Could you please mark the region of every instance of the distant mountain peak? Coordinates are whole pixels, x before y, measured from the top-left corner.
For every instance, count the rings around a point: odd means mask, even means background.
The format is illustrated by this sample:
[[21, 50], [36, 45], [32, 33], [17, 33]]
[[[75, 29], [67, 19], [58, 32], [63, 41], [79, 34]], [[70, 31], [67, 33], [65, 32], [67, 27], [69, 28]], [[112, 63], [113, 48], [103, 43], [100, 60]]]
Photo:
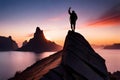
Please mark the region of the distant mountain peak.
[[113, 43], [115, 44], [105, 46], [104, 49], [120, 49], [120, 43]]
[[28, 41], [30, 42], [24, 43], [26, 44], [22, 46], [22, 47], [17, 50], [22, 51], [30, 51], [40, 53], [38, 52], [52, 51], [61, 50], [61, 46], [60, 46], [53, 42], [47, 40], [44, 35], [43, 30], [42, 30], [38, 27], [36, 27], [36, 32], [35, 30], [34, 37], [33, 38]]
[[13, 40], [11, 36], [8, 37], [0, 36], [0, 51], [9, 51], [16, 50], [18, 47], [17, 43]]
[[34, 34], [34, 38], [38, 39], [42, 38], [40, 39], [46, 40], [45, 36], [44, 35], [43, 30], [42, 30], [38, 27], [37, 26], [35, 33]]

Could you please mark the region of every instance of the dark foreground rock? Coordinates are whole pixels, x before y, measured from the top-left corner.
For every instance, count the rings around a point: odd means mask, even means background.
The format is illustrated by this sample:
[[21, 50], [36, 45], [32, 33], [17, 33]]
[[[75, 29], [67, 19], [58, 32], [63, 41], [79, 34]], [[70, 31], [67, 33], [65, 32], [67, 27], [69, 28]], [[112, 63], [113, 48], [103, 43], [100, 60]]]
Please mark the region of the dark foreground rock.
[[9, 51], [16, 50], [18, 47], [17, 43], [13, 40], [11, 36], [7, 37], [0, 36], [0, 51]]
[[105, 64], [105, 60], [95, 52], [87, 41], [83, 36], [78, 33], [77, 33], [70, 31], [69, 31], [65, 41], [65, 45], [64, 46], [63, 51], [62, 55], [63, 53], [61, 64], [57, 67], [51, 70], [39, 80], [56, 80], [54, 79], [60, 80], [64, 80], [62, 79], [69, 80], [109, 80], [108, 74]]
[[34, 64], [30, 67], [25, 70], [9, 80], [109, 80], [108, 74], [105, 63], [105, 60], [95, 52], [85, 38], [80, 34], [75, 32], [69, 31], [67, 36], [66, 37], [66, 38], [63, 50], [57, 53], [56, 53], [49, 57], [39, 61]]
[[16, 50], [21, 51], [30, 51], [38, 53], [48, 51], [58, 51], [62, 49], [63, 48], [59, 45], [53, 42], [46, 39], [42, 30], [41, 31], [39, 27], [37, 27], [36, 30], [35, 34], [34, 32], [34, 37], [32, 39], [31, 38], [29, 42], [25, 41], [24, 42], [22, 47]]
[[120, 71], [117, 71], [113, 73], [109, 73], [110, 79], [111, 80], [120, 80]]

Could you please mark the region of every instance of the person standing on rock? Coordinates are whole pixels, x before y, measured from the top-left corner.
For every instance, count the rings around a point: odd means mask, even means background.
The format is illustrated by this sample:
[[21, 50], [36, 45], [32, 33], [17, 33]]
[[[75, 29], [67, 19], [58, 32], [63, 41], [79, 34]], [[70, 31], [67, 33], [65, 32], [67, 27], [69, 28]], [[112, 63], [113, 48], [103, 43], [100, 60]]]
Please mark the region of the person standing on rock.
[[68, 12], [70, 15], [70, 22], [72, 31], [75, 31], [76, 21], [78, 18], [76, 13], [74, 12], [76, 11], [72, 11], [71, 13], [71, 6], [68, 10]]

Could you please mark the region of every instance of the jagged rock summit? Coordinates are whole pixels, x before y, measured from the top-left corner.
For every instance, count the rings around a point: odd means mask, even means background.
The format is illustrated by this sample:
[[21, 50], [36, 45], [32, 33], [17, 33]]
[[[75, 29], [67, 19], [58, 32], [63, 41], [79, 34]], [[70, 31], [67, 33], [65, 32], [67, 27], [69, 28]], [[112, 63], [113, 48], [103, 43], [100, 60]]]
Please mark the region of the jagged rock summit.
[[31, 51], [39, 53], [39, 52], [52, 51], [56, 51], [61, 49], [61, 46], [60, 46], [53, 42], [46, 39], [44, 35], [43, 30], [41, 30], [38, 26], [36, 29], [36, 33], [35, 31], [34, 36], [33, 38], [28, 41], [30, 42], [28, 42], [20, 48], [19, 47], [18, 51]]
[[13, 40], [11, 36], [8, 37], [0, 36], [0, 51], [12, 51], [17, 49], [18, 47], [17, 43]]
[[48, 57], [37, 62], [30, 67], [25, 70], [21, 73], [13, 78], [9, 79], [12, 80], [46, 80], [109, 80], [107, 69], [105, 64], [105, 60], [94, 51], [88, 42], [81, 34], [71, 31], [69, 31], [66, 37], [66, 38], [63, 50]]

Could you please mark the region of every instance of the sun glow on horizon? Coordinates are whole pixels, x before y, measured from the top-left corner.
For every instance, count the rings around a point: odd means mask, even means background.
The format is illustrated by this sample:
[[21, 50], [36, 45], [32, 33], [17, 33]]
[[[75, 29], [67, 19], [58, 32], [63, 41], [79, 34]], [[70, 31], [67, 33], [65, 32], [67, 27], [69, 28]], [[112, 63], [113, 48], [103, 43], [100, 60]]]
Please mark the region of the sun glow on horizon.
[[[109, 45], [115, 43], [120, 43], [120, 37], [119, 39], [118, 34], [120, 34], [119, 30], [118, 28], [120, 27], [111, 27], [113, 26], [109, 27], [111, 26], [107, 27], [92, 27], [83, 25], [82, 28], [80, 25], [80, 28], [77, 24], [76, 29], [76, 33], [77, 32], [81, 34], [87, 39], [90, 44], [101, 45]], [[58, 27], [56, 27], [56, 29], [51, 28], [51, 29], [48, 27], [44, 28], [42, 26], [42, 28], [40, 27], [43, 31], [46, 38], [47, 39], [56, 43], [62, 46], [64, 45], [64, 41], [68, 31], [70, 28], [69, 26], [64, 28], [65, 29], [61, 29], [58, 25]], [[21, 47], [23, 42], [26, 40], [29, 41], [32, 37], [33, 39], [33, 35], [35, 31], [35, 27], [32, 28], [32, 27], [28, 29], [31, 31], [27, 32], [17, 32], [13, 30], [13, 34], [12, 32], [11, 35], [13, 39], [14, 40], [18, 43], [19, 47]], [[7, 35], [8, 37], [8, 34], [4, 35], [6, 36]], [[76, 23], [78, 24], [80, 23]]]
[[[7, 7], [9, 8], [5, 8], [5, 13], [4, 10], [2, 15], [0, 15], [0, 16], [4, 16], [0, 19], [0, 35], [7, 36], [12, 36], [14, 41], [15, 40], [18, 44], [20, 46], [22, 46], [23, 41], [27, 40], [28, 41], [32, 38], [36, 28], [36, 26], [39, 26], [41, 30], [43, 30], [45, 36], [47, 40], [53, 41], [58, 44], [60, 45], [64, 45], [64, 41], [67, 34], [68, 30], [70, 30], [69, 16], [68, 11], [69, 6], [71, 6], [73, 11], [74, 9], [78, 16], [78, 18], [76, 26], [76, 32], [80, 33], [81, 34], [87, 39], [90, 44], [101, 45], [112, 44], [117, 42], [120, 43], [120, 37], [119, 39], [120, 31], [120, 27], [119, 21], [120, 23], [120, 17], [116, 18], [116, 15], [117, 14], [119, 16], [118, 12], [114, 12], [117, 13], [115, 14], [106, 15], [105, 18], [99, 19], [99, 17], [103, 15], [103, 13], [107, 13], [107, 10], [118, 2], [114, 3], [115, 1], [110, 5], [108, 2], [99, 0], [101, 2], [93, 2], [89, 1], [81, 2], [81, 0], [77, 0], [76, 2], [71, 0], [72, 1], [64, 1], [66, 2], [60, 1], [59, 5], [57, 0], [52, 3], [49, 3], [49, 4], [45, 6], [42, 4], [46, 4], [46, 2], [42, 1], [43, 2], [39, 1], [38, 2], [34, 1], [34, 3], [31, 1], [25, 2], [26, 6], [21, 3], [14, 1], [16, 2], [12, 4], [10, 3], [7, 5], [0, 5], [1, 6]], [[86, 25], [87, 23], [91, 24], [93, 25]], [[37, 5], [36, 7], [36, 4], [41, 4], [41, 5]], [[17, 7], [16, 4], [19, 4]], [[63, 3], [67, 3], [66, 5]], [[85, 4], [87, 4], [86, 5], [82, 5]], [[56, 7], [53, 6], [55, 6], [56, 4]], [[97, 19], [98, 17], [98, 20], [95, 19]], [[97, 7], [96, 5], [97, 3]], [[49, 16], [48, 14], [49, 12]]]
[[51, 37], [47, 36], [46, 37], [47, 40], [52, 40]]

